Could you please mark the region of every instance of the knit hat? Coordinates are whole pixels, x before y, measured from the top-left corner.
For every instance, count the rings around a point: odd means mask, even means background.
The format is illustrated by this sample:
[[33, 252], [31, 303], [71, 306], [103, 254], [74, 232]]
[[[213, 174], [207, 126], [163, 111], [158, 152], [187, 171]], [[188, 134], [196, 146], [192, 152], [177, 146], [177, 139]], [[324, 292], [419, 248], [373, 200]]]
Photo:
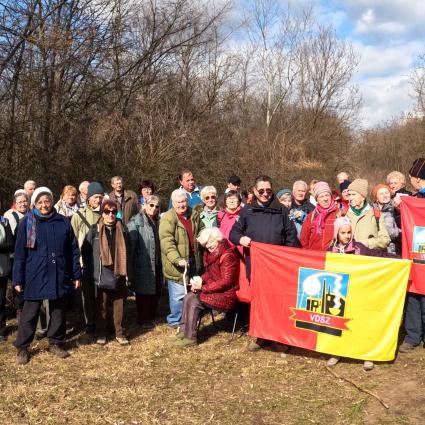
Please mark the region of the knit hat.
[[318, 196], [323, 193], [328, 193], [331, 195], [332, 195], [332, 191], [328, 183], [321, 181], [319, 181], [314, 185], [313, 190], [314, 197], [317, 199]]
[[88, 187], [87, 199], [88, 199], [92, 196], [100, 194], [102, 195], [104, 194], [104, 190], [102, 184], [96, 181], [94, 181], [90, 183]]
[[39, 197], [43, 195], [47, 195], [51, 197], [51, 198], [53, 202], [53, 196], [52, 192], [49, 188], [42, 186], [43, 187], [38, 187], [33, 193], [31, 199], [31, 207], [33, 207], [37, 201]]
[[379, 184], [375, 185], [372, 191], [374, 201], [375, 200], [377, 200], [377, 194], [380, 189], [385, 188], [391, 193], [389, 186], [385, 184]]
[[351, 183], [349, 180], [345, 180], [339, 185], [340, 191], [341, 193], [348, 188]]
[[425, 158], [417, 158], [413, 163], [413, 164], [409, 171], [410, 176], [417, 178], [424, 179], [425, 179]]
[[334, 239], [337, 240], [338, 233], [340, 228], [344, 225], [349, 225], [350, 227], [352, 226], [351, 222], [349, 218], [345, 216], [341, 217], [339, 217], [335, 219], [334, 224]]
[[26, 193], [24, 189], [17, 189], [14, 193], [14, 197], [18, 196], [19, 195], [26, 195]]
[[362, 197], [367, 198], [368, 192], [368, 181], [364, 179], [355, 179], [348, 187], [348, 189], [356, 192], [359, 193]]
[[283, 195], [287, 194], [292, 196], [292, 193], [290, 189], [283, 189], [279, 190], [276, 194], [276, 196], [279, 200]]
[[235, 175], [233, 175], [228, 178], [228, 183], [230, 183], [234, 185], [239, 185], [241, 184], [241, 180], [239, 176]]

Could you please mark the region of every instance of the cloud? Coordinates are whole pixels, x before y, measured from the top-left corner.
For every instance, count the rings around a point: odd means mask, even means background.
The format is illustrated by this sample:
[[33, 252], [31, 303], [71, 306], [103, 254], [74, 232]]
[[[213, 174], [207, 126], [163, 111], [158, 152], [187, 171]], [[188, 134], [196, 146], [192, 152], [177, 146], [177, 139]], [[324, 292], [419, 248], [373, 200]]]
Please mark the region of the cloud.
[[395, 39], [402, 37], [408, 38], [425, 37], [425, 4], [423, 0], [341, 0], [337, 3], [345, 9], [347, 18], [352, 21], [355, 31], [360, 35], [373, 36], [384, 41], [388, 41], [388, 37]]
[[369, 128], [377, 126], [403, 114], [406, 114], [412, 111], [414, 102], [413, 96], [413, 92], [409, 76], [402, 74], [395, 74], [389, 77], [382, 77], [370, 78], [361, 82], [360, 87], [363, 98], [363, 106], [360, 112], [360, 118], [364, 128]]

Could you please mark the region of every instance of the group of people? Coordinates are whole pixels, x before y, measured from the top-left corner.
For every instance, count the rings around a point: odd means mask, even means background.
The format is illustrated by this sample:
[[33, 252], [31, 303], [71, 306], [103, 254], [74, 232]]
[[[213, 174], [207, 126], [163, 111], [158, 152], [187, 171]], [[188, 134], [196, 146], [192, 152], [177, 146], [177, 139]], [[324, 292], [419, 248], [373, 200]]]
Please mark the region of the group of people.
[[[129, 344], [123, 324], [128, 291], [134, 291], [138, 324], [146, 330], [154, 326], [161, 289], [164, 285], [168, 288], [169, 311], [166, 323], [177, 330], [168, 342], [178, 348], [196, 345], [199, 319], [205, 310], [225, 313], [236, 310], [240, 304], [237, 294], [241, 261], [249, 281], [251, 275], [250, 246], [252, 241], [346, 254], [355, 254], [399, 258], [401, 251], [400, 205], [404, 196], [425, 197], [425, 158], [417, 158], [409, 171], [410, 184], [416, 193], [407, 192], [405, 175], [396, 171], [390, 173], [385, 182], [370, 189], [365, 179], [351, 179], [347, 172], [337, 174], [337, 190], [324, 181], [296, 181], [291, 188], [274, 191], [270, 177], [263, 175], [257, 177], [253, 186], [246, 192], [241, 192], [241, 179], [235, 175], [230, 176], [221, 198], [214, 186], [198, 187], [192, 171], [185, 169], [179, 175], [180, 187], [172, 192], [167, 211], [161, 213], [161, 203], [151, 180], [141, 181], [138, 194], [125, 188], [121, 176], [111, 178], [112, 192], [106, 193], [101, 183], [84, 181], [78, 188], [66, 185], [56, 205], [50, 188], [38, 186], [31, 180], [15, 192], [12, 206], [0, 219], [0, 341], [6, 340], [5, 294], [9, 278], [13, 284], [15, 303], [19, 319], [18, 334], [14, 344], [17, 349], [17, 362], [22, 365], [29, 361], [29, 346], [36, 335], [47, 336], [51, 353], [63, 358], [69, 355], [64, 346], [66, 330], [65, 313], [70, 307], [80, 286], [86, 339], [101, 345], [108, 343], [108, 324], [113, 324], [115, 340], [122, 345]], [[424, 340], [425, 326], [425, 296], [408, 293], [405, 323], [406, 336], [399, 352], [410, 352]], [[254, 351], [267, 347], [281, 351], [287, 350], [287, 346], [258, 338], [250, 342], [248, 349]], [[327, 366], [335, 366], [340, 358], [330, 357]], [[370, 371], [375, 365], [366, 360], [363, 368]]]

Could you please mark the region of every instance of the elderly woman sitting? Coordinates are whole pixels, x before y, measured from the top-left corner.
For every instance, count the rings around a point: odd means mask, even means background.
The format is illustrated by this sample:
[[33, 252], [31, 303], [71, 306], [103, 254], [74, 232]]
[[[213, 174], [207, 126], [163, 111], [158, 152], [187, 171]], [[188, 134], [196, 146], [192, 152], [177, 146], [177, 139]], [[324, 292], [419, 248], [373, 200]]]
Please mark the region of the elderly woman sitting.
[[224, 312], [232, 309], [237, 304], [236, 291], [238, 289], [237, 278], [239, 261], [237, 256], [226, 240], [223, 240], [223, 236], [218, 228], [209, 228], [201, 231], [197, 241], [207, 249], [204, 255], [204, 266], [206, 271], [201, 277], [195, 276], [191, 281], [190, 292], [185, 296], [183, 304], [183, 312], [180, 330], [172, 339], [172, 344], [176, 346], [183, 347], [194, 345], [197, 343], [197, 326], [199, 318], [203, 310], [210, 308]]

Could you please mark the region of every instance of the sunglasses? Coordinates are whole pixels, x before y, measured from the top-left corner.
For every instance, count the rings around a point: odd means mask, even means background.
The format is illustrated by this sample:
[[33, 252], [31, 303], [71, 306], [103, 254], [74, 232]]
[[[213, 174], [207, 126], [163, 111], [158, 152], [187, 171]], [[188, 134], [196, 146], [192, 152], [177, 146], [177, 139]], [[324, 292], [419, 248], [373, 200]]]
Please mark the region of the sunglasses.
[[155, 204], [149, 204], [149, 207], [157, 209], [159, 209], [159, 205]]
[[117, 210], [105, 210], [102, 212], [106, 215], [115, 215], [117, 214]]
[[216, 199], [216, 196], [214, 195], [210, 195], [212, 196], [205, 196], [205, 200], [211, 200], [209, 199], [214, 200]]
[[259, 194], [259, 195], [263, 195], [265, 192], [267, 195], [271, 195], [273, 193], [271, 189], [261, 189], [257, 190]]

